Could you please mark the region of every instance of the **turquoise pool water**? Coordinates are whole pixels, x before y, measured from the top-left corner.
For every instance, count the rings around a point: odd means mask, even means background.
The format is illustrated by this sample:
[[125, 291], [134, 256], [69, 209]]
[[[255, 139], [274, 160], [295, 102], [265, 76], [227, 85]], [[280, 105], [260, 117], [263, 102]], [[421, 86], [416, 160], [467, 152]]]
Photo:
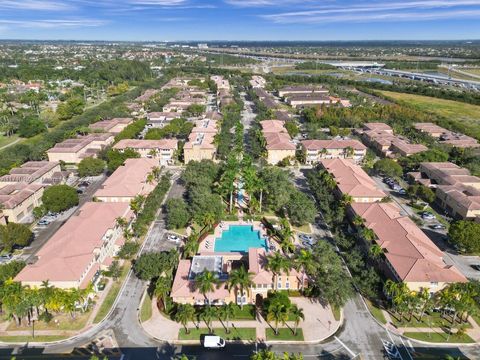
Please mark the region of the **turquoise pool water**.
[[249, 225], [230, 225], [227, 231], [223, 231], [221, 237], [216, 239], [214, 248], [215, 252], [240, 252], [247, 253], [249, 248], [267, 248], [266, 240], [260, 236], [260, 232], [257, 230], [253, 230], [253, 226]]

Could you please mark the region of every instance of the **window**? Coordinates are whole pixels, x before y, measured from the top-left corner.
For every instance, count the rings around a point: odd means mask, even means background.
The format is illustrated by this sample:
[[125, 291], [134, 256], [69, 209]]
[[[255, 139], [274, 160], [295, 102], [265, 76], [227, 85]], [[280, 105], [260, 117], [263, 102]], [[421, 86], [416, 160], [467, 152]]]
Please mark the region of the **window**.
[[286, 287], [285, 285], [286, 289], [289, 289], [289, 284], [290, 286], [289, 282], [286, 282]]
[[280, 282], [277, 283], [277, 288], [280, 289], [282, 288], [282, 283]]

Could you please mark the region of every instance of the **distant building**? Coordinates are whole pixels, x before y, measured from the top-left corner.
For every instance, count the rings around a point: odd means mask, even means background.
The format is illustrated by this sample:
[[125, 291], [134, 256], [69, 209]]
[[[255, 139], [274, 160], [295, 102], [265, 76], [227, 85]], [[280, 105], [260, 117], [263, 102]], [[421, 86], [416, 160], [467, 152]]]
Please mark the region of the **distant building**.
[[14, 183], [5, 186], [0, 189], [0, 205], [2, 209], [4, 220], [5, 222], [22, 223], [32, 221], [32, 217], [33, 209], [41, 205], [42, 203], [42, 197], [45, 185], [37, 183], [27, 183], [20, 182]]
[[265, 120], [260, 122], [262, 129], [262, 133], [266, 141], [267, 161], [270, 164], [275, 165], [286, 158], [295, 158], [296, 152], [296, 145], [292, 141], [282, 121], [278, 120]]
[[171, 163], [174, 159], [175, 152], [178, 147], [178, 141], [175, 139], [147, 140], [123, 139], [118, 142], [113, 148], [120, 151], [124, 151], [126, 149], [130, 149], [134, 150], [138, 152], [142, 158], [150, 158], [157, 159], [161, 165], [166, 165]]
[[96, 130], [111, 133], [115, 135], [119, 133], [132, 123], [133, 123], [133, 118], [112, 118], [114, 119], [100, 121], [89, 125], [89, 129]]
[[302, 148], [305, 154], [305, 160], [306, 164], [315, 164], [324, 159], [348, 158], [352, 159], [357, 163], [361, 162], [365, 156], [367, 151], [367, 147], [357, 140], [305, 140], [301, 142]]
[[453, 146], [463, 148], [475, 148], [480, 146], [477, 140], [469, 136], [451, 131], [441, 127], [433, 123], [418, 123], [413, 126], [417, 129], [427, 134], [436, 139], [441, 143], [447, 144]]
[[184, 146], [184, 161], [186, 165], [191, 161], [200, 161], [204, 159], [213, 160], [216, 154], [216, 148], [214, 141], [215, 136], [218, 132], [218, 123], [214, 120], [206, 119], [196, 121], [195, 126], [192, 130], [188, 140]]
[[98, 152], [114, 142], [114, 136], [109, 133], [96, 133], [72, 139], [68, 139], [60, 143], [58, 143], [52, 148], [46, 151], [50, 162], [57, 162], [64, 161], [65, 163], [78, 164], [83, 159], [87, 157], [96, 157]]
[[288, 86], [283, 88], [278, 91], [278, 95], [281, 97], [288, 97], [294, 95], [306, 95], [321, 94], [328, 95], [329, 91], [329, 90], [318, 86], [308, 85], [306, 86]]

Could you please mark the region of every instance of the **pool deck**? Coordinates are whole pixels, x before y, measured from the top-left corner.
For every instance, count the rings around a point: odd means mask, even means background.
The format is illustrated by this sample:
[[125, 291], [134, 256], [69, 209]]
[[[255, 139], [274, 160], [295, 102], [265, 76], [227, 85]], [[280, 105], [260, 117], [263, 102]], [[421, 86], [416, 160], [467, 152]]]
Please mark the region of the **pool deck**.
[[249, 226], [253, 226], [253, 231], [259, 231], [261, 237], [267, 238], [267, 243], [277, 246], [275, 242], [270, 240], [269, 236], [267, 235], [266, 230], [261, 222], [257, 221], [245, 221], [242, 220], [238, 221], [223, 221], [215, 227], [213, 234], [209, 235], [200, 243], [199, 250], [199, 254], [215, 253], [215, 242], [216, 238], [220, 238], [223, 231], [227, 231], [231, 225]]

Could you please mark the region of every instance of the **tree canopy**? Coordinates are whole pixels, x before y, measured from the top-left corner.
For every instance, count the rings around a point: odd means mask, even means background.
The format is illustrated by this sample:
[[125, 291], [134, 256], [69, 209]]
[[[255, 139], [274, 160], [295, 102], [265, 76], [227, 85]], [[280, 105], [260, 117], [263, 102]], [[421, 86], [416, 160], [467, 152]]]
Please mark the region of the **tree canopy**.
[[47, 211], [58, 213], [68, 209], [74, 206], [78, 205], [79, 201], [78, 195], [76, 189], [70, 186], [66, 185], [54, 185], [45, 189], [42, 198], [43, 205]]

